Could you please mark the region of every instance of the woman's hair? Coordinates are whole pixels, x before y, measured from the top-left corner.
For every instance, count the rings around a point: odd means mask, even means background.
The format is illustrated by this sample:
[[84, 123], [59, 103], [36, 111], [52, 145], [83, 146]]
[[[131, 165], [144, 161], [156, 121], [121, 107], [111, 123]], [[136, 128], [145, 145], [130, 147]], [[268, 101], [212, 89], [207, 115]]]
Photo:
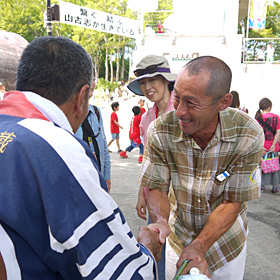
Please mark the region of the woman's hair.
[[231, 103], [229, 107], [235, 108], [239, 108], [240, 106], [240, 104], [239, 95], [237, 91], [231, 91], [230, 93], [232, 94], [233, 98]]
[[168, 88], [171, 94], [172, 90], [173, 92], [175, 82], [171, 82], [168, 84]]
[[262, 112], [260, 111], [263, 111], [269, 108], [271, 109], [272, 108], [272, 104], [271, 100], [267, 98], [264, 98], [260, 100], [259, 104], [259, 108], [256, 113], [255, 115], [255, 119], [259, 119], [262, 118]]

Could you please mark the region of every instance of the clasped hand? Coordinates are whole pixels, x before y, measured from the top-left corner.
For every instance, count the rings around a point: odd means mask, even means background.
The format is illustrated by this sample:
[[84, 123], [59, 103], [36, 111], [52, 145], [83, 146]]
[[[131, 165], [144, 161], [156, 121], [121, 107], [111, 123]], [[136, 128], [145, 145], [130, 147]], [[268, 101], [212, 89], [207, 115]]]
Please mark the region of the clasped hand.
[[139, 230], [139, 234], [137, 240], [140, 243], [144, 245], [151, 251], [155, 258], [157, 262], [160, 260], [162, 247], [170, 233], [170, 228], [167, 223], [154, 223], [147, 226], [141, 226]]

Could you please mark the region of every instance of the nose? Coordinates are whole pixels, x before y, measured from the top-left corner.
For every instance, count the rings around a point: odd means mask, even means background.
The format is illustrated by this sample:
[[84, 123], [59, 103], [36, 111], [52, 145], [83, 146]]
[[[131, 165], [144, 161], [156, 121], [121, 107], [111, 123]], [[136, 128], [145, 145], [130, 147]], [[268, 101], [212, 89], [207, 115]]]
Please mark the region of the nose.
[[188, 111], [186, 106], [181, 102], [179, 102], [176, 109], [176, 114], [178, 118], [180, 118], [188, 116]]
[[145, 84], [145, 90], [148, 91], [151, 87], [151, 83], [148, 81], [146, 81]]

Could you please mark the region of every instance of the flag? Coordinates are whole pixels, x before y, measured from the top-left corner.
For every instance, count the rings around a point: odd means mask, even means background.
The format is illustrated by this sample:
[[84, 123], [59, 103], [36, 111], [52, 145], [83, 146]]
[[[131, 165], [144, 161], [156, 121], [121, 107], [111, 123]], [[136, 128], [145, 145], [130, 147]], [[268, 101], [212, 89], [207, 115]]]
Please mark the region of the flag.
[[256, 30], [261, 29], [265, 29], [266, 17], [267, 10], [268, 0], [251, 0], [250, 3], [249, 25], [249, 28]]

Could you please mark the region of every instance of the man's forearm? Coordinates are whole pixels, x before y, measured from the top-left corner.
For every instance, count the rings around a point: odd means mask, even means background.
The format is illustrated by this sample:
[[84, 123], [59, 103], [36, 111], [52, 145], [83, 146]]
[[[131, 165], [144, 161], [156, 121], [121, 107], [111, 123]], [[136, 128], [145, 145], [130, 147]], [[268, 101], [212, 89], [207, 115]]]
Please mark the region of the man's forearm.
[[147, 204], [149, 212], [151, 218], [154, 223], [161, 222], [168, 223], [170, 207], [168, 196], [167, 192], [161, 192], [157, 190], [149, 190], [147, 202]]
[[209, 249], [211, 245], [215, 242], [229, 230], [236, 220], [241, 207], [241, 203], [230, 202], [224, 201], [211, 213], [204, 227], [201, 232], [198, 236], [191, 244], [194, 245], [201, 246], [202, 250], [206, 253]]

